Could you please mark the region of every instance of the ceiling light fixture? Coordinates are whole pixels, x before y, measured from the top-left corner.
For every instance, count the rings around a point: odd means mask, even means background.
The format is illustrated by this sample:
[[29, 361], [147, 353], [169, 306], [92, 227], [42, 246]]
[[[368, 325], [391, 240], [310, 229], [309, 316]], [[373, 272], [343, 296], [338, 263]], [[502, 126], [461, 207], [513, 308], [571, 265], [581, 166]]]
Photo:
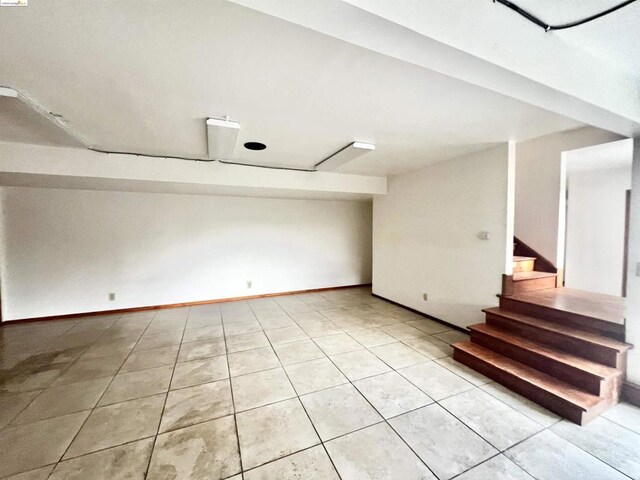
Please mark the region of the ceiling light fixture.
[[228, 120], [228, 118], [221, 119], [215, 118], [209, 118], [206, 120], [208, 139], [208, 154], [211, 159], [221, 159], [225, 160], [232, 159], [238, 134], [240, 129], [240, 123]]
[[315, 170], [326, 171], [334, 170], [355, 159], [365, 154], [375, 150], [375, 145], [373, 144], [361, 142], [354, 142], [344, 147], [337, 152], [315, 165]]

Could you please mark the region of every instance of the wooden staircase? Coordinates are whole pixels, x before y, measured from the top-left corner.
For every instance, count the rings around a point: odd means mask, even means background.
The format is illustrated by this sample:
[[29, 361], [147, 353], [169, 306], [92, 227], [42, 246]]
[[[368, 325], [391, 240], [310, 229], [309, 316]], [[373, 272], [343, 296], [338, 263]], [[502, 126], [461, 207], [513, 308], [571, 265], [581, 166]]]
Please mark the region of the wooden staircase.
[[625, 377], [627, 352], [632, 346], [624, 342], [624, 316], [622, 298], [556, 287], [557, 273], [537, 270], [537, 258], [531, 254], [514, 256], [514, 273], [512, 278], [503, 279], [503, 289], [499, 307], [485, 309], [486, 323], [469, 326], [471, 337], [470, 342], [460, 342], [453, 345], [455, 359], [558, 414], [582, 426], [619, 400], [622, 384]]

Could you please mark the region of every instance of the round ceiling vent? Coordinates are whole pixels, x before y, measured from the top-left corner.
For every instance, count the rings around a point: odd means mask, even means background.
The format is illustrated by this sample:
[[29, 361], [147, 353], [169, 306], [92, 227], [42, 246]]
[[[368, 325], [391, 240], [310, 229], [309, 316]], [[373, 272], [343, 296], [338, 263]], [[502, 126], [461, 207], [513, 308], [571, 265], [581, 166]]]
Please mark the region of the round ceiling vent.
[[262, 143], [258, 142], [248, 142], [243, 145], [246, 149], [258, 151], [266, 149], [266, 145]]

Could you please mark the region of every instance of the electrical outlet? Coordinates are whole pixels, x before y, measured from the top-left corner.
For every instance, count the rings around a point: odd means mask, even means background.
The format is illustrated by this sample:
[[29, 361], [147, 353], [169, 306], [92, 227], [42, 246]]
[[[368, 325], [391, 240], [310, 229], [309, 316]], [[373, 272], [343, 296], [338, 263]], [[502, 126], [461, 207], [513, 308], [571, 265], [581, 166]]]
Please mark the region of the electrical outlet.
[[249, 280], [245, 283], [247, 284], [247, 288], [252, 288], [252, 280]]
[[428, 301], [428, 295], [427, 293], [423, 293], [422, 296], [422, 297], [424, 301]]
[[108, 295], [109, 301], [115, 301], [116, 297], [116, 293], [109, 293]]
[[636, 276], [639, 277], [640, 277], [640, 262], [636, 264]]

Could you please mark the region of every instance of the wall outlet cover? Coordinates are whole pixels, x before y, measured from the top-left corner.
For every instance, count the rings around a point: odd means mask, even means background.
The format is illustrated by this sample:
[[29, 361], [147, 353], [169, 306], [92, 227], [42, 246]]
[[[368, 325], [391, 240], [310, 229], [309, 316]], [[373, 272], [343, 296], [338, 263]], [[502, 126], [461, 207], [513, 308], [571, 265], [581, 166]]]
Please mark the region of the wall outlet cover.
[[109, 293], [108, 297], [109, 299], [109, 301], [115, 301], [116, 297], [116, 294], [114, 293]]
[[424, 301], [428, 301], [428, 295], [427, 293], [423, 293], [422, 296], [422, 297]]

